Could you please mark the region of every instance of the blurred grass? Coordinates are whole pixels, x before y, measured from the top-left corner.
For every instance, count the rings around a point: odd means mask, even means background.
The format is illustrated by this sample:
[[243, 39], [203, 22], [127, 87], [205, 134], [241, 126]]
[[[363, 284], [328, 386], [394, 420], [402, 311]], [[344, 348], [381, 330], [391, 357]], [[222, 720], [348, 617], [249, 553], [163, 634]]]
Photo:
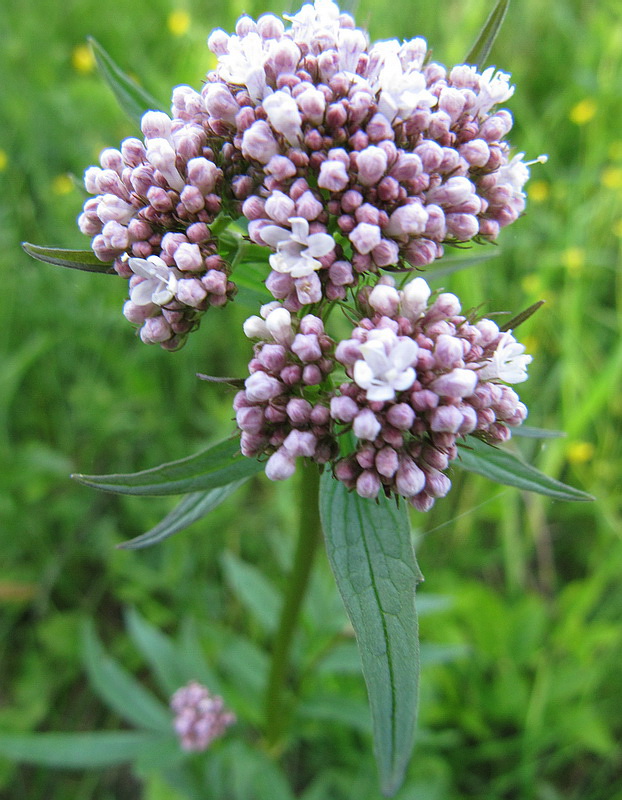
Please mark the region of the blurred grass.
[[[81, 619], [94, 616], [99, 630], [128, 664], [137, 663], [120, 624], [120, 608], [135, 604], [152, 623], [173, 631], [185, 613], [239, 623], [241, 611], [230, 605], [217, 560], [224, 546], [269, 570], [275, 561], [271, 531], [287, 531], [296, 505], [290, 487], [271, 487], [260, 478], [208, 520], [149, 552], [118, 552], [113, 545], [151, 527], [172, 504], [165, 498], [140, 500], [99, 495], [70, 483], [68, 473], [139, 469], [186, 455], [230, 429], [231, 409], [220, 388], [199, 383], [194, 373], [243, 373], [247, 346], [221, 330], [240, 326], [248, 310], [238, 307], [209, 315], [183, 352], [170, 354], [142, 345], [120, 314], [125, 288], [112, 277], [70, 273], [32, 262], [19, 250], [21, 240], [71, 247], [86, 246], [74, 223], [82, 201], [69, 176], [96, 162], [99, 150], [135, 133], [91, 68], [84, 42], [90, 34], [165, 104], [175, 83], [198, 85], [211, 60], [204, 39], [214, 26], [231, 30], [238, 14], [288, 9], [235, 1], [222, 8], [194, 2], [119, 2], [26, 0], [0, 8], [3, 125], [0, 129], [0, 267], [4, 296], [0, 343], [0, 728], [10, 730], [94, 728], [110, 721], [85, 685], [76, 642]], [[620, 335], [622, 211], [622, 24], [618, 1], [515, 0], [490, 62], [511, 73], [518, 89], [509, 104], [517, 119], [511, 140], [531, 157], [548, 152], [549, 164], [533, 167], [527, 215], [500, 236], [499, 257], [442, 281], [468, 305], [515, 311], [543, 297], [547, 305], [519, 331], [535, 356], [528, 382], [520, 387], [534, 425], [564, 430], [565, 439], [518, 442], [540, 468], [597, 495], [597, 503], [566, 505], [493, 486], [481, 479], [456, 473], [453, 493], [414, 525], [419, 529], [419, 559], [427, 580], [423, 590], [453, 596], [453, 608], [422, 623], [424, 640], [468, 645], [469, 657], [424, 672], [422, 723], [441, 738], [412, 764], [412, 779], [444, 799], [479, 798], [614, 800], [622, 795], [622, 682], [621, 495], [622, 339]], [[359, 5], [357, 19], [375, 38], [425, 36], [443, 63], [459, 63], [490, 8], [484, 0], [436, 3], [378, 0]], [[125, 772], [80, 776], [0, 764], [0, 796], [9, 800], [138, 797], [138, 790]], [[342, 764], [357, 763], [352, 738], [326, 756]]]

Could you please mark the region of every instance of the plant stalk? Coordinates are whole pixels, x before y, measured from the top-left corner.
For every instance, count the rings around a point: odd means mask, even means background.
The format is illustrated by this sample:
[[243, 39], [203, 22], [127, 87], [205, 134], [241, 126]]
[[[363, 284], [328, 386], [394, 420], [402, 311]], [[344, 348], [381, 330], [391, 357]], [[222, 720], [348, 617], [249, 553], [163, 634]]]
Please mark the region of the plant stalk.
[[298, 539], [292, 567], [284, 599], [278, 628], [274, 642], [270, 669], [265, 698], [266, 741], [270, 750], [276, 749], [282, 734], [286, 713], [285, 694], [289, 664], [289, 655], [301, 608], [309, 583], [314, 557], [320, 538], [321, 527], [319, 513], [319, 472], [316, 464], [309, 463], [304, 465], [300, 475], [299, 504], [300, 511]]

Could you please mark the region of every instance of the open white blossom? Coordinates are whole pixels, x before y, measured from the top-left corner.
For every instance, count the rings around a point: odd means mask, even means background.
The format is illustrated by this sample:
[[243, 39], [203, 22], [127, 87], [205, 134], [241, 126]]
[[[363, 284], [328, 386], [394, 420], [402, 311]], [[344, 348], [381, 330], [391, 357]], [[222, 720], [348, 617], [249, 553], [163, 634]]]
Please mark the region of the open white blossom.
[[396, 39], [386, 42], [376, 43], [370, 52], [370, 59], [372, 64], [376, 61], [376, 66], [370, 72], [370, 81], [375, 90], [380, 89], [378, 104], [378, 109], [391, 123], [396, 117], [407, 119], [416, 108], [430, 108], [436, 105], [437, 99], [426, 87], [426, 80], [423, 74], [416, 69], [404, 71], [399, 55], [400, 46]]
[[495, 72], [495, 67], [488, 67], [479, 77], [479, 93], [475, 106], [470, 112], [475, 115], [487, 114], [493, 106], [506, 101], [514, 94], [515, 88], [508, 83], [511, 77], [508, 73], [499, 71]]
[[219, 76], [229, 83], [243, 85], [247, 87], [249, 94], [254, 101], [263, 99], [266, 88], [266, 79], [264, 66], [269, 56], [269, 50], [270, 44], [266, 47], [261, 37], [256, 33], [252, 32], [243, 37], [233, 36], [229, 37], [228, 46], [228, 53], [218, 56], [219, 65], [218, 70]]
[[515, 340], [510, 331], [504, 333], [500, 340], [496, 350], [489, 362], [477, 373], [480, 380], [493, 380], [498, 379], [507, 383], [514, 384], [524, 382], [528, 377], [526, 367], [532, 360], [532, 356], [525, 354], [525, 346]]
[[292, 16], [284, 14], [284, 18], [292, 23], [291, 34], [294, 41], [312, 45], [318, 40], [327, 39], [329, 44], [336, 42], [339, 31], [339, 24], [340, 8], [331, 0], [315, 0], [313, 6], [309, 3], [303, 5], [299, 12]]
[[354, 362], [353, 378], [356, 384], [367, 391], [367, 398], [370, 402], [394, 400], [396, 392], [410, 388], [415, 381], [416, 373], [412, 365], [416, 362], [419, 347], [412, 339], [398, 336], [388, 329], [379, 329], [370, 333], [370, 338], [359, 347], [364, 359]]
[[301, 217], [292, 217], [287, 220], [291, 226], [291, 230], [286, 229], [279, 226], [269, 225], [261, 229], [261, 238], [267, 245], [276, 249], [276, 253], [270, 256], [269, 261], [272, 268], [275, 272], [290, 274], [293, 279], [307, 276], [321, 268], [321, 263], [318, 259], [332, 251], [336, 245], [332, 235], [325, 233], [319, 233], [309, 234], [309, 222]]
[[128, 263], [133, 273], [145, 279], [133, 287], [130, 292], [130, 299], [136, 306], [143, 306], [153, 303], [160, 306], [164, 306], [174, 298], [178, 282], [175, 270], [171, 268], [158, 256], [149, 256], [148, 259], [134, 258], [129, 258]]

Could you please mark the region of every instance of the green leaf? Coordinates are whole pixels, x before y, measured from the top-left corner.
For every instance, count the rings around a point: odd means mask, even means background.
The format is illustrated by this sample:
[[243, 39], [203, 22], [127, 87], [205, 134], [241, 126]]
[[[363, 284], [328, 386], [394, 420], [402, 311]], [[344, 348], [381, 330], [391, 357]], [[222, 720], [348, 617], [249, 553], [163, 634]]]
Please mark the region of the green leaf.
[[416, 562], [412, 546], [407, 512], [404, 503], [400, 508], [382, 495], [376, 502], [351, 493], [327, 471], [321, 476], [320, 511], [329, 559], [357, 638], [370, 702], [376, 759], [383, 793], [390, 797], [400, 788], [413, 746], [416, 720], [419, 668], [418, 626], [415, 605], [415, 588], [422, 577]]
[[488, 445], [471, 437], [468, 447], [460, 447], [459, 457], [454, 464], [468, 471], [484, 476], [495, 482], [525, 490], [539, 493], [562, 501], [591, 501], [595, 499], [592, 495], [565, 484], [544, 474], [532, 466], [525, 463], [516, 455], [508, 451]]
[[517, 437], [541, 439], [546, 439], [563, 438], [567, 436], [565, 432], [522, 425], [512, 430], [512, 436]]
[[259, 623], [266, 632], [270, 633], [276, 630], [282, 603], [281, 596], [272, 583], [255, 567], [238, 559], [233, 553], [226, 551], [222, 554], [221, 561], [227, 583], [245, 608]]
[[187, 680], [180, 665], [180, 655], [172, 640], [148, 622], [134, 609], [129, 609], [126, 614], [126, 623], [128, 631], [134, 643], [148, 663], [165, 695], [171, 695]]
[[174, 509], [156, 526], [143, 534], [117, 546], [121, 549], [139, 549], [155, 544], [184, 529], [205, 516], [224, 501], [242, 485], [246, 479], [207, 491], [197, 492], [186, 495]]
[[87, 625], [84, 634], [84, 653], [85, 665], [93, 688], [109, 706], [131, 724], [143, 728], [166, 733], [171, 731], [172, 721], [172, 713], [105, 652], [94, 631], [92, 625]]
[[22, 242], [22, 247], [26, 253], [36, 260], [72, 269], [103, 274], [117, 274], [112, 266], [112, 262], [101, 262], [92, 250], [71, 250], [53, 247], [46, 247], [26, 242]]
[[129, 762], [134, 760], [162, 741], [162, 737], [147, 733], [126, 731], [115, 732], [55, 733], [42, 733], [11, 735], [7, 734], [0, 735], [0, 754], [14, 761], [42, 765], [51, 767], [79, 769], [108, 767]]
[[75, 474], [70, 477], [85, 485], [114, 493], [133, 495], [160, 495], [185, 494], [201, 491], [206, 491], [225, 486], [248, 477], [264, 469], [262, 462], [240, 455], [238, 439], [228, 439], [192, 456], [166, 463], [154, 468], [128, 474], [92, 475]]
[[89, 36], [88, 40], [93, 52], [100, 73], [113, 92], [121, 108], [136, 124], [140, 126], [141, 117], [147, 110], [154, 110], [167, 111], [154, 98], [118, 67], [111, 57], [94, 38]]
[[510, 0], [499, 0], [492, 11], [480, 33], [475, 43], [465, 58], [463, 63], [474, 65], [480, 70], [486, 61], [503, 22], [509, 6]]
[[[498, 248], [493, 251], [479, 254], [474, 256], [453, 258], [445, 258], [438, 262], [444, 266], [438, 268], [425, 271], [425, 280], [428, 282], [436, 280], [462, 270], [469, 268], [498, 257], [502, 251]], [[411, 277], [409, 273], [408, 277], [409, 281]]]

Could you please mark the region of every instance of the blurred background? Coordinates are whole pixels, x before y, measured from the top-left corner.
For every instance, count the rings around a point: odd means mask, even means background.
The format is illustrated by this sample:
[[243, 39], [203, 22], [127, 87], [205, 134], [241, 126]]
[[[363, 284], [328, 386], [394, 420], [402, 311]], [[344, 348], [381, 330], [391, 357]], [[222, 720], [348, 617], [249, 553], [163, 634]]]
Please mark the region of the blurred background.
[[[91, 619], [107, 648], [148, 686], [151, 680], [124, 628], [123, 613], [131, 607], [173, 638], [189, 618], [201, 628], [208, 658], [220, 669], [210, 632], [221, 627], [258, 640], [253, 620], [233, 590], [222, 552], [253, 565], [280, 586], [296, 512], [295, 485], [274, 486], [260, 476], [205, 520], [151, 550], [128, 552], [114, 546], [149, 529], [175, 504], [175, 498], [136, 499], [100, 494], [69, 481], [69, 473], [134, 471], [188, 455], [232, 431], [230, 393], [195, 379], [196, 372], [243, 375], [250, 348], [244, 338], [226, 334], [256, 310], [236, 304], [208, 315], [182, 351], [172, 354], [141, 344], [121, 314], [126, 284], [110, 276], [73, 272], [32, 261], [21, 251], [20, 241], [79, 248], [89, 246], [74, 224], [83, 200], [72, 178], [97, 161], [100, 150], [136, 133], [97, 74], [85, 37], [92, 35], [166, 107], [174, 84], [198, 85], [212, 62], [204, 40], [215, 26], [231, 31], [238, 15], [297, 10], [253, 0], [210, 5], [196, 0], [107, 0], [24, 0], [0, 8], [2, 124], [0, 128], [0, 264], [3, 306], [0, 346], [0, 731], [103, 730], [120, 722], [93, 693], [83, 671], [80, 630]], [[597, 496], [597, 502], [565, 504], [503, 487], [455, 470], [454, 490], [428, 514], [414, 517], [418, 559], [426, 579], [419, 594], [442, 599], [421, 621], [421, 641], [436, 648], [422, 676], [421, 739], [400, 799], [615, 800], [622, 797], [622, 391], [622, 340], [620, 336], [622, 211], [622, 18], [618, 0], [514, 0], [488, 63], [512, 73], [517, 92], [508, 104], [516, 117], [511, 142], [532, 159], [545, 152], [550, 161], [533, 167], [526, 216], [501, 234], [495, 258], [435, 283], [460, 295], [463, 305], [517, 311], [542, 298], [546, 305], [519, 330], [535, 360], [519, 393], [530, 409], [530, 425], [564, 431], [566, 437], [541, 441], [520, 438], [519, 447], [540, 469]], [[365, 701], [361, 678], [332, 679], [333, 702], [300, 727], [298, 744], [285, 768], [298, 792], [324, 769], [333, 775], [322, 798], [377, 798], [369, 735], [335, 711], [341, 697]], [[489, 0], [374, 0], [349, 9], [374, 38], [425, 36], [436, 60], [449, 65], [462, 62], [490, 9]], [[125, 768], [84, 773], [20, 766], [0, 758], [1, 800], [178, 799], [146, 768], [139, 779]], [[327, 594], [335, 593], [322, 556], [317, 577]], [[236, 697], [236, 677], [223, 666], [224, 686]]]

